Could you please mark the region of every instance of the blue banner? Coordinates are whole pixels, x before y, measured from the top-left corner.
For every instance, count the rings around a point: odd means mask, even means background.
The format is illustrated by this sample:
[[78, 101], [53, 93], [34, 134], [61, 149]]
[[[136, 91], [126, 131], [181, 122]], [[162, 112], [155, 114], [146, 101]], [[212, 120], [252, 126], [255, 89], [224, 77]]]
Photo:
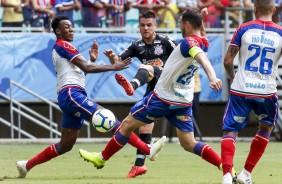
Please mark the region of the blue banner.
[[[52, 48], [55, 42], [55, 36], [52, 34], [0, 34], [0, 53], [1, 57], [0, 64], [0, 91], [8, 95], [10, 91], [9, 81], [13, 80], [46, 98], [51, 100], [56, 101], [57, 97], [56, 90], [56, 76], [52, 60], [51, 53]], [[110, 102], [117, 101], [136, 101], [142, 98], [145, 91], [145, 86], [137, 90], [133, 96], [127, 96], [123, 89], [116, 82], [114, 78], [115, 71], [96, 74], [87, 74], [86, 81], [86, 89], [89, 97], [99, 102], [104, 101]], [[95, 39], [99, 46], [99, 55], [96, 64], [110, 64], [107, 58], [102, 52], [107, 49], [113, 49], [116, 54], [120, 53], [134, 40], [141, 36], [138, 34], [76, 34], [75, 39], [73, 43], [76, 47], [87, 60], [89, 59], [89, 49]], [[222, 52], [223, 36], [208, 36], [210, 44], [208, 56], [212, 63], [219, 78], [222, 78]], [[222, 101], [222, 94], [209, 89], [209, 82], [203, 70], [200, 67], [200, 73], [202, 88], [200, 99], [202, 101]], [[140, 64], [139, 60], [134, 58], [128, 69], [118, 72], [124, 75], [127, 79], [131, 80], [134, 76]], [[21, 89], [13, 86], [12, 93], [14, 99], [21, 100], [30, 101], [37, 99]], [[171, 35], [176, 39], [181, 37], [181, 35]]]

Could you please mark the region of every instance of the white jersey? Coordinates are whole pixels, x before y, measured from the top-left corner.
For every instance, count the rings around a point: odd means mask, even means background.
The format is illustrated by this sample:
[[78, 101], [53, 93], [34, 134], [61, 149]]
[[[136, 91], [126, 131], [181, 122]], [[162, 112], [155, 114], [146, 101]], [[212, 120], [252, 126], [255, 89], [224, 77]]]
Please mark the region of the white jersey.
[[251, 21], [241, 25], [235, 32], [231, 41], [230, 45], [235, 45], [240, 47], [239, 55], [238, 70], [235, 75], [235, 77], [231, 86], [231, 93], [241, 96], [246, 96], [256, 98], [267, 98], [272, 96], [277, 91], [276, 84], [276, 78], [278, 67], [278, 62], [281, 56], [282, 46], [282, 27], [276, 24], [271, 21], [265, 22], [261, 20], [257, 19], [258, 20]]
[[65, 41], [61, 39], [58, 39], [55, 44], [52, 51], [52, 55], [53, 63], [55, 67], [57, 78], [57, 91], [59, 91], [63, 88], [67, 86], [76, 86], [80, 87], [84, 89], [85, 87], [85, 75], [83, 71], [78, 67], [75, 65], [71, 63], [74, 58], [80, 55], [77, 49], [69, 42]]
[[169, 103], [176, 105], [186, 105], [191, 103], [193, 99], [194, 91], [194, 74], [198, 68], [198, 64], [193, 57], [197, 54], [194, 53], [207, 52], [208, 46], [208, 42], [206, 38], [194, 36], [190, 36], [183, 39], [179, 45], [175, 48], [169, 57], [164, 67], [161, 75], [155, 87], [154, 91], [157, 96], [163, 100]]

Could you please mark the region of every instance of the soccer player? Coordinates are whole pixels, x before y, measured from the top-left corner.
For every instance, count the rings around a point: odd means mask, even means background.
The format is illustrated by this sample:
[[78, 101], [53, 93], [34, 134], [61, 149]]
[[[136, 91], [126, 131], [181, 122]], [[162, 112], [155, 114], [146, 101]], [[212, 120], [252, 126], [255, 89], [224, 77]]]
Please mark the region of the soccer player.
[[[147, 11], [140, 14], [139, 19], [140, 31], [142, 38], [132, 42], [119, 56], [123, 59], [130, 57], [137, 57], [142, 64], [140, 65], [138, 70], [135, 76], [131, 82], [130, 82], [120, 74], [115, 75], [117, 81], [125, 90], [128, 95], [133, 95], [134, 91], [139, 87], [147, 83], [147, 87], [144, 97], [148, 94], [153, 90], [160, 75], [163, 67], [165, 63], [169, 56], [177, 45], [176, 41], [173, 40], [167, 36], [160, 34], [156, 34], [156, 14], [152, 11]], [[139, 175], [145, 174], [147, 170], [146, 166], [144, 165], [146, 157], [140, 150], [137, 150], [135, 163], [126, 178], [133, 178]], [[141, 140], [147, 143], [150, 143], [152, 138], [152, 131], [154, 126], [154, 122], [150, 124], [147, 124], [139, 128], [139, 136]], [[106, 50], [105, 53], [113, 64], [117, 58], [118, 58], [112, 50]]]
[[[131, 61], [131, 58], [127, 58], [122, 61], [121, 59], [112, 65], [100, 65], [93, 63], [96, 61], [98, 53], [98, 46], [95, 41], [89, 52], [90, 56], [90, 62], [87, 62], [83, 56], [79, 52], [70, 42], [73, 41], [74, 33], [73, 26], [68, 17], [64, 16], [57, 16], [52, 22], [52, 28], [57, 38], [56, 42], [53, 48], [52, 53], [53, 62], [55, 66], [57, 77], [58, 103], [63, 112], [61, 136], [60, 142], [49, 146], [29, 160], [23, 160], [16, 163], [19, 173], [19, 178], [26, 178], [27, 172], [37, 165], [46, 162], [71, 150], [76, 141], [80, 130], [85, 120], [91, 121], [93, 115], [96, 110], [104, 108], [88, 98], [84, 87], [85, 85], [85, 75], [88, 73], [96, 73], [116, 70], [124, 70]], [[157, 142], [154, 144], [149, 146], [138, 138], [136, 134], [131, 134], [129, 142], [132, 145], [143, 151], [149, 159], [153, 159], [162, 145]], [[118, 121], [113, 131], [114, 133], [118, 131], [120, 127], [120, 122]]]
[[[259, 129], [252, 141], [249, 153], [242, 171], [237, 177], [237, 182], [241, 184], [251, 184], [251, 174], [254, 168], [262, 156], [268, 143], [271, 132], [277, 120], [278, 112], [278, 98], [276, 94], [276, 76], [278, 68], [278, 62], [281, 56], [282, 42], [282, 27], [272, 22], [272, 16], [275, 11], [274, 0], [256, 0], [254, 3], [254, 12], [256, 19], [243, 24], [238, 28], [234, 34], [227, 52], [224, 59], [224, 66], [230, 78], [231, 86], [229, 99], [225, 111], [223, 119], [223, 137], [221, 143], [221, 152], [223, 171], [223, 176], [222, 183], [227, 184], [232, 183], [232, 178], [230, 172], [233, 163], [233, 159], [235, 152], [235, 143], [238, 132], [246, 126], [247, 122], [247, 117], [252, 109], [255, 113], [259, 123]], [[239, 51], [238, 70], [235, 75], [233, 61]]]
[[198, 68], [198, 64], [201, 64], [210, 81], [210, 88], [219, 91], [222, 86], [221, 80], [217, 78], [214, 70], [210, 62], [207, 57], [206, 52], [208, 48], [208, 40], [201, 36], [202, 17], [200, 13], [195, 10], [186, 10], [180, 19], [180, 28], [184, 38], [178, 46], [173, 51], [169, 57], [164, 67], [161, 75], [155, 87], [155, 89], [132, 107], [128, 116], [123, 121], [119, 132], [114, 135], [102, 152], [98, 153], [94, 152], [89, 152], [80, 148], [79, 152], [84, 159], [93, 163], [95, 167], [102, 168], [108, 159], [121, 149], [122, 149], [127, 142], [132, 132], [137, 128], [145, 124], [149, 124], [165, 116], [176, 128], [177, 134], [181, 145], [185, 150], [200, 156], [205, 160], [219, 168], [221, 164], [221, 158], [210, 146], [202, 142], [195, 141], [192, 117], [192, 104], [194, 89], [194, 74]]

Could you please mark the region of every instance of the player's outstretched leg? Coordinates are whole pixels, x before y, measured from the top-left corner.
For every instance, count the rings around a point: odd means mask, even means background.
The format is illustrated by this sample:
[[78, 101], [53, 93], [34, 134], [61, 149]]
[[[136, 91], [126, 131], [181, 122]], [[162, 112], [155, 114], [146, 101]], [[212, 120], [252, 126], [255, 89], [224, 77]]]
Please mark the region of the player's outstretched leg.
[[115, 78], [119, 85], [120, 84], [122, 86], [127, 94], [127, 95], [132, 96], [134, 93], [134, 89], [131, 83], [124, 77], [120, 74], [116, 73], [118, 74], [115, 74]]
[[28, 172], [29, 171], [34, 167], [37, 165], [41, 164], [50, 160], [64, 153], [59, 149], [59, 143], [55, 144], [54, 144], [47, 147], [41, 152], [33, 157], [33, 158], [27, 161], [27, 160], [18, 161], [16, 164], [17, 170], [18, 168], [19, 176], [17, 177], [21, 178], [25, 178]]
[[[111, 157], [117, 152], [124, 147], [124, 145], [128, 142], [129, 138], [124, 136], [119, 132], [118, 133], [114, 135], [110, 141], [108, 143], [103, 151], [99, 153], [94, 152], [92, 153], [82, 149], [79, 150], [79, 154], [84, 158], [84, 160], [88, 161], [94, 164], [94, 166], [100, 169], [104, 167], [106, 161]], [[147, 149], [142, 149], [144, 150], [144, 154], [146, 154], [147, 158], [154, 162], [158, 156], [158, 154], [161, 150], [164, 145], [166, 138], [164, 135], [163, 137], [153, 144], [152, 145], [148, 145], [141, 141], [138, 141], [138, 144], [143, 144], [142, 146]]]

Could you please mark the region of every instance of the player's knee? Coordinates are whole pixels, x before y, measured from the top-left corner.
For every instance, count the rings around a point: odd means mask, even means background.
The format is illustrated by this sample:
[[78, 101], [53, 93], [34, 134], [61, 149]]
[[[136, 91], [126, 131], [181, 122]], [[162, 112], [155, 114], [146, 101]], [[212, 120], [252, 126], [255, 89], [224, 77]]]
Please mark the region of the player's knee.
[[127, 134], [133, 132], [135, 128], [134, 127], [132, 122], [131, 124], [131, 121], [127, 118], [125, 118], [122, 123], [121, 126], [120, 130], [125, 133]]
[[194, 140], [188, 140], [190, 141], [180, 142], [180, 143], [184, 150], [188, 152], [192, 152], [193, 153], [194, 152], [194, 148], [197, 142]]
[[74, 145], [64, 145], [60, 147], [60, 149], [62, 153], [63, 154], [72, 150], [73, 146]]
[[153, 124], [149, 124], [139, 127], [139, 133], [144, 134], [146, 133], [147, 135], [148, 133], [151, 134], [153, 130], [154, 124], [152, 123]]

